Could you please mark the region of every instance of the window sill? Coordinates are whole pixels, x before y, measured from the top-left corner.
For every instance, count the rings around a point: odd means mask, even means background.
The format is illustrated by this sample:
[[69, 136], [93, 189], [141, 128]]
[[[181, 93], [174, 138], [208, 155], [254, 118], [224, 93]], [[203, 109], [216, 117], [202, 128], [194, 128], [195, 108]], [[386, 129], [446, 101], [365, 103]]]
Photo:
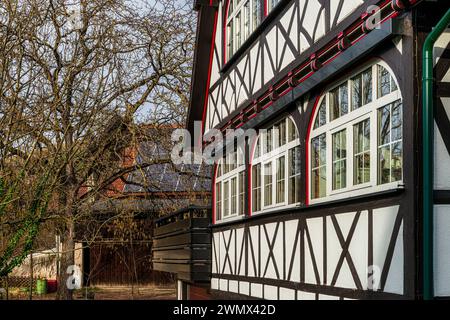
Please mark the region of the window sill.
[[227, 217], [220, 220], [216, 221], [216, 225], [225, 224], [234, 222], [243, 220], [245, 217], [245, 215], [234, 215]]
[[348, 189], [340, 191], [334, 191], [329, 195], [319, 199], [310, 199], [310, 205], [314, 205], [319, 204], [342, 200], [346, 200], [350, 198], [358, 198], [364, 196], [369, 196], [375, 194], [393, 190], [400, 190], [404, 189], [404, 182], [395, 182], [391, 183], [382, 185], [372, 186], [373, 185], [365, 186], [355, 187], [351, 189]]
[[301, 207], [301, 204], [299, 203], [295, 204], [288, 204], [290, 205], [284, 204], [279, 204], [271, 206], [265, 207], [263, 210], [255, 212], [252, 213], [252, 216], [255, 216], [268, 213], [277, 212], [281, 211], [282, 210], [287, 210], [289, 209]]

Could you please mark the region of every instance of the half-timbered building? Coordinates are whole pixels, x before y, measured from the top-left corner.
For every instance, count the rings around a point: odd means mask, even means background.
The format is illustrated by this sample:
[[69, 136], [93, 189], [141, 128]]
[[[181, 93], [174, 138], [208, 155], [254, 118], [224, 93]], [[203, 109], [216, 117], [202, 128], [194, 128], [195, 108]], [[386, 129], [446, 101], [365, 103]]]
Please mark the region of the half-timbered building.
[[[202, 133], [206, 135], [215, 128], [226, 134], [232, 129], [255, 129], [258, 134], [256, 139], [243, 139], [242, 146], [233, 140], [215, 165], [212, 193], [210, 292], [214, 298], [319, 300], [324, 299], [420, 299], [431, 286], [434, 297], [450, 297], [450, 89], [450, 31], [443, 31], [434, 44], [435, 105], [434, 174], [434, 226], [431, 237], [433, 245], [431, 255], [425, 241], [430, 236], [424, 229], [423, 186], [422, 83], [422, 50], [425, 40], [450, 6], [449, 1], [384, 0], [196, 0], [194, 6], [198, 13], [197, 40], [190, 108], [187, 127], [194, 134], [195, 122], [201, 122]], [[204, 139], [203, 148], [214, 140]]]

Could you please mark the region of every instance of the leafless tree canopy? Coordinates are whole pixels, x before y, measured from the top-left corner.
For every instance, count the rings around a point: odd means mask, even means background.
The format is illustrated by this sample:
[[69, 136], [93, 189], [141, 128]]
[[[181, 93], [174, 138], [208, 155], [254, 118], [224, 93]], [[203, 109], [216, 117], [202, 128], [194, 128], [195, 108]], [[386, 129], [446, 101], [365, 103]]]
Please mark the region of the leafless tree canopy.
[[[45, 212], [47, 218], [56, 218], [67, 254], [63, 255], [62, 268], [73, 263], [73, 240], [75, 224], [84, 202], [94, 197], [123, 172], [123, 150], [145, 133], [139, 132], [139, 123], [168, 124], [183, 123], [187, 104], [195, 28], [189, 1], [167, 0], [1, 0], [0, 5], [0, 178], [6, 186], [0, 194], [2, 206], [11, 208], [19, 222], [29, 216], [37, 196], [45, 210], [33, 210], [31, 216]], [[0, 209], [0, 221], [12, 221], [5, 212], [12, 212]], [[61, 297], [70, 298], [70, 293], [62, 292]], [[83, 187], [90, 193], [80, 195]]]

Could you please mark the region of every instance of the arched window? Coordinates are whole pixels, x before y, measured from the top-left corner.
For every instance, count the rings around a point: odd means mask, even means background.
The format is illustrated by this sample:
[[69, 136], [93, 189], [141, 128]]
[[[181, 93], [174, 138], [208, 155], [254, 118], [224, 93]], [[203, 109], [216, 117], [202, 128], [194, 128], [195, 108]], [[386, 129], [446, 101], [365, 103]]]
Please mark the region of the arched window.
[[[226, 20], [226, 55], [229, 59], [234, 54], [249, 37], [254, 30], [259, 26], [263, 19], [281, 0], [228, 0], [228, 4]], [[267, 4], [268, 10], [264, 10]]]
[[291, 118], [288, 117], [261, 131], [253, 151], [251, 188], [252, 192], [251, 200], [252, 204], [252, 212], [256, 213], [290, 205], [297, 205], [300, 201], [299, 197], [300, 179], [300, 142], [298, 133], [295, 125]]
[[386, 64], [381, 61], [360, 70], [351, 77], [328, 90], [319, 100], [313, 119], [313, 124], [308, 146], [309, 150], [309, 170], [310, 202], [316, 202], [332, 200], [347, 197], [351, 195], [359, 195], [399, 187], [403, 179], [403, 111], [401, 94], [392, 72]]

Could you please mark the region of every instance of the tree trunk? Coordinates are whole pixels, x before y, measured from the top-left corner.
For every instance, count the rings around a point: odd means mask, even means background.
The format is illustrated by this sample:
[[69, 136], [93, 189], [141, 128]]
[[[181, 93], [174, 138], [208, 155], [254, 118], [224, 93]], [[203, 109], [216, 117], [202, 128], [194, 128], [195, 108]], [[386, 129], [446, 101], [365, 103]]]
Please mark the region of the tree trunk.
[[58, 276], [58, 283], [57, 300], [72, 300], [75, 283], [75, 276], [78, 276], [78, 274], [74, 273], [75, 257], [74, 227], [73, 221], [67, 223], [67, 228], [61, 239], [62, 242], [61, 265]]

